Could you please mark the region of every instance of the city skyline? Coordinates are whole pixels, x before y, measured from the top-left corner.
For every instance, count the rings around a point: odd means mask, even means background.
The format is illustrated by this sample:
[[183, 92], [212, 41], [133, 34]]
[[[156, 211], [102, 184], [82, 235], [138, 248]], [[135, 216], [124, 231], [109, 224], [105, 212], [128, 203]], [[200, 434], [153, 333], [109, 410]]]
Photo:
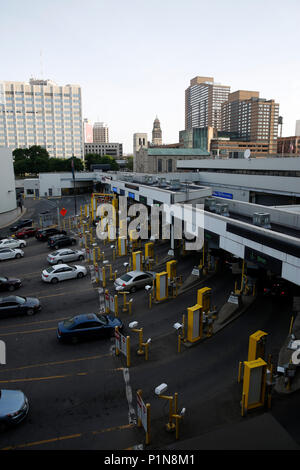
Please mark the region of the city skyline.
[[[300, 118], [300, 92], [297, 78], [300, 72], [297, 45], [299, 3], [295, 0], [288, 0], [283, 4], [278, 1], [246, 1], [241, 4], [232, 0], [226, 3], [217, 0], [212, 11], [210, 5], [202, 1], [187, 0], [184, 5], [176, 1], [153, 2], [89, 1], [82, 5], [78, 0], [48, 1], [38, 4], [30, 0], [24, 4], [18, 0], [14, 0], [1, 11], [2, 25], [0, 36], [4, 45], [0, 81], [28, 81], [32, 77], [54, 80], [60, 86], [70, 83], [80, 85], [82, 90], [82, 117], [94, 122], [99, 121], [98, 117], [109, 123], [111, 141], [123, 143], [124, 153], [132, 153], [132, 139], [134, 133], [151, 133], [154, 118], [158, 114], [163, 132], [163, 144], [178, 142], [178, 132], [184, 128], [184, 93], [192, 78], [196, 76], [213, 76], [216, 82], [229, 85], [232, 92], [239, 90], [257, 90], [262, 98], [273, 99], [279, 104], [279, 113], [283, 118], [283, 136], [294, 135], [296, 120]], [[7, 41], [13, 28], [14, 34], [13, 41]]]

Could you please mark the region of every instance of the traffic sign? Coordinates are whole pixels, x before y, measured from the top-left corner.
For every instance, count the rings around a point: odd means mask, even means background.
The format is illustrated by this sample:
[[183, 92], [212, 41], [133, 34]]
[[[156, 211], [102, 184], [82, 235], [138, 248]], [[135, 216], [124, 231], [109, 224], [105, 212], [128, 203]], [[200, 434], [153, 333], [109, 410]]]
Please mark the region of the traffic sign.
[[67, 211], [65, 208], [63, 208], [60, 210], [60, 214], [64, 217], [66, 215]]

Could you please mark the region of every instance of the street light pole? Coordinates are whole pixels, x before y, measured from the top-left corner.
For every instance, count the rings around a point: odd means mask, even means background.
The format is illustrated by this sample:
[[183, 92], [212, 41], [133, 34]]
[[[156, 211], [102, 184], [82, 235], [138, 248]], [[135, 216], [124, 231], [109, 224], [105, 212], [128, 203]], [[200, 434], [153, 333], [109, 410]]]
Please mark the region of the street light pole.
[[75, 177], [75, 170], [74, 159], [74, 155], [72, 156], [71, 165], [73, 179], [74, 197], [74, 204], [75, 214], [74, 213], [75, 217], [77, 213], [77, 205], [76, 194]]

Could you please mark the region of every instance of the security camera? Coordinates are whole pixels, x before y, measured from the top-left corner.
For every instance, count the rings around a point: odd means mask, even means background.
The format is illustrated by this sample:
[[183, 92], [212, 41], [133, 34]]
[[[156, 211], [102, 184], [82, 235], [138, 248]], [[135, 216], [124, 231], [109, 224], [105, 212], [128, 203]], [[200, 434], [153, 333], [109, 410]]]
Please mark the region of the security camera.
[[186, 408], [182, 408], [181, 412], [180, 413], [180, 414], [183, 418], [184, 414], [185, 416]]
[[178, 322], [177, 322], [172, 326], [177, 330], [181, 329], [183, 325]]
[[111, 245], [111, 249], [114, 249], [116, 247], [113, 245]]
[[104, 260], [103, 263], [104, 264], [108, 264], [110, 262], [108, 260]]
[[152, 286], [148, 285], [147, 286], [146, 284], [145, 289], [147, 292], [151, 290], [152, 288]]
[[155, 394], [159, 396], [160, 395], [166, 392], [168, 387], [167, 384], [163, 383], [161, 384], [155, 388]]
[[126, 267], [130, 264], [127, 262], [126, 262], [122, 264], [124, 265], [122, 266]]
[[138, 322], [136, 321], [132, 321], [134, 322], [129, 323], [129, 328], [132, 328], [130, 329], [135, 328], [138, 326]]
[[148, 338], [147, 342], [145, 343], [150, 344], [151, 342], [151, 338]]

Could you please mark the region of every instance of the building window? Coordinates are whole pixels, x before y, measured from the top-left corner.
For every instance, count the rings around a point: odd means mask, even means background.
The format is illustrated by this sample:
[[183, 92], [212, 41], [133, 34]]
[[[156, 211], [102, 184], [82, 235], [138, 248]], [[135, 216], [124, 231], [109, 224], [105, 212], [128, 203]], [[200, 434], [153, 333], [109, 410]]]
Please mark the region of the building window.
[[160, 159], [158, 159], [157, 166], [157, 170], [158, 172], [162, 172], [162, 160]]

